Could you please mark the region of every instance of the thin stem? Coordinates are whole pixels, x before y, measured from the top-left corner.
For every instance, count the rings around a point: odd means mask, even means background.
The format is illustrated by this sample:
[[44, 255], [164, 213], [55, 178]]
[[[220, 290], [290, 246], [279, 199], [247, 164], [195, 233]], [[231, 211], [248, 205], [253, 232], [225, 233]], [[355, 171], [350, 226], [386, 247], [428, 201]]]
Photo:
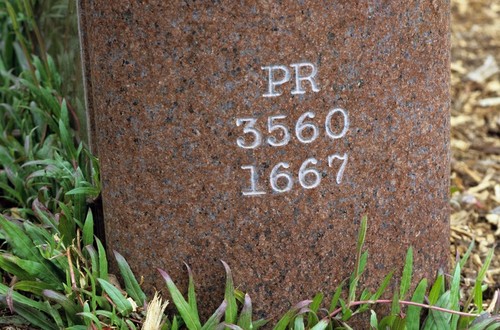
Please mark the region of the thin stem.
[[[476, 317], [480, 315], [476, 314], [468, 313], [463, 312], [455, 311], [440, 307], [419, 303], [408, 301], [400, 300], [398, 304], [404, 305], [408, 305], [420, 307], [429, 309], [458, 315], [468, 317]], [[388, 304], [392, 303], [392, 300], [367, 300], [365, 301], [356, 301], [349, 304], [348, 307], [350, 307], [367, 304]], [[342, 311], [342, 307], [340, 307], [333, 311], [330, 315], [330, 317], [334, 317], [334, 316]]]
[[75, 292], [78, 299], [82, 307], [84, 305], [84, 301], [83, 300], [78, 292], [79, 291], [77, 286], [76, 281], [75, 274], [71, 258], [70, 249], [71, 248], [67, 248], [66, 253], [66, 255], [68, 260], [70, 275], [71, 282], [73, 291]]

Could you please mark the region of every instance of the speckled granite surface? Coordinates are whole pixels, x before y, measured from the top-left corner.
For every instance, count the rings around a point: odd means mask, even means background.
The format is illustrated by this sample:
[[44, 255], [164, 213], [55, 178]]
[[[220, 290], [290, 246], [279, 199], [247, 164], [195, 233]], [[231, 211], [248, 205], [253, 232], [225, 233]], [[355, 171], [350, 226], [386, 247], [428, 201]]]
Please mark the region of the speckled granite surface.
[[329, 295], [353, 268], [355, 243], [361, 216], [369, 215], [367, 245], [370, 255], [364, 283], [375, 286], [390, 270], [401, 269], [408, 245], [415, 246], [415, 277], [432, 276], [439, 267], [446, 267], [448, 251], [449, 81], [449, 1], [296, 1], [292, 2], [252, 1], [136, 1], [82, 0], [80, 10], [84, 40], [93, 147], [101, 161], [106, 236], [109, 250], [118, 250], [127, 258], [136, 274], [158, 288], [164, 285], [155, 269], [160, 266], [185, 288], [187, 278], [183, 260], [194, 269], [202, 306], [212, 311], [223, 299], [224, 270], [219, 260], [223, 259], [232, 267], [237, 287], [250, 293], [256, 314], [262, 316], [273, 305], [272, 314], [279, 314], [300, 300], [311, 297], [319, 290]]

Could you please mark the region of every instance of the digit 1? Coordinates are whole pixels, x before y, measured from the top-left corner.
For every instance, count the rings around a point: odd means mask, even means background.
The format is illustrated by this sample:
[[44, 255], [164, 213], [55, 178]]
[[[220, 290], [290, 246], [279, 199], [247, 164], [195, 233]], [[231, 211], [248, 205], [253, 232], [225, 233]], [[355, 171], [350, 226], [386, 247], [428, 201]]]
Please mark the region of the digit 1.
[[249, 169], [250, 171], [250, 189], [248, 190], [242, 190], [242, 194], [245, 196], [251, 196], [262, 195], [266, 194], [266, 192], [257, 190], [258, 176], [255, 166], [251, 165], [246, 165], [248, 166], [241, 166], [241, 169]]

